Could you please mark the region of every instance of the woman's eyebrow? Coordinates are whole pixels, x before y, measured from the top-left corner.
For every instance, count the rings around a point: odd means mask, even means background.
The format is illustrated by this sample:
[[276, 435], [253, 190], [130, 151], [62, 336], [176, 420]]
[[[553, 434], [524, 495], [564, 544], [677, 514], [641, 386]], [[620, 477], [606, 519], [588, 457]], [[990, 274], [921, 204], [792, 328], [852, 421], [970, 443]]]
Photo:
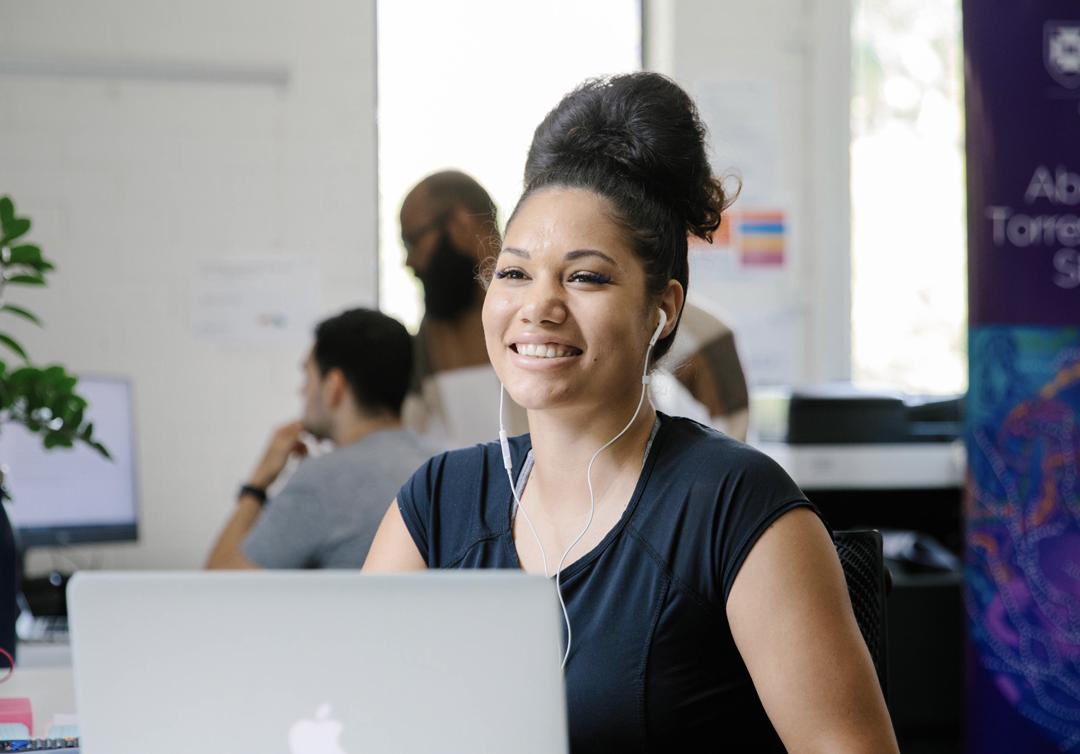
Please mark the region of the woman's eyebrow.
[[[580, 249], [567, 252], [564, 258], [567, 261], [572, 261], [580, 258], [589, 257], [597, 257], [604, 260], [616, 267], [620, 265], [610, 256], [596, 249]], [[526, 259], [530, 259], [531, 255], [528, 251], [513, 247], [503, 247], [502, 253], [511, 254]]]
[[565, 256], [566, 261], [570, 261], [585, 257], [595, 256], [601, 258], [616, 267], [620, 265], [610, 256], [598, 250], [592, 249], [581, 249], [568, 252]]

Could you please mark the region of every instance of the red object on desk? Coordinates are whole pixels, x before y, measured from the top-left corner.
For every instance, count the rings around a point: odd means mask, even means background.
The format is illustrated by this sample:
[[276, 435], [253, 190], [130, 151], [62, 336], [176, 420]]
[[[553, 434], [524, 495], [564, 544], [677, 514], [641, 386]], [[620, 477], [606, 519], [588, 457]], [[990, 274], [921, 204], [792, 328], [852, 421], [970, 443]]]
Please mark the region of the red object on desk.
[[12, 723], [25, 725], [28, 732], [33, 732], [33, 720], [31, 704], [29, 699], [24, 697], [16, 697], [14, 698], [0, 698], [0, 724]]

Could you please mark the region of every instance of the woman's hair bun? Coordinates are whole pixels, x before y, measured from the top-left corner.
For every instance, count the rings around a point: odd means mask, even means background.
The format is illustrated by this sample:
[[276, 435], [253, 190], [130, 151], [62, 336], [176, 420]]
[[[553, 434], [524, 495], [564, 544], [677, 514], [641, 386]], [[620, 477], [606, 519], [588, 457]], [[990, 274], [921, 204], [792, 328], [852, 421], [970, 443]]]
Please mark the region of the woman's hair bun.
[[628, 183], [672, 211], [688, 233], [709, 240], [727, 204], [721, 183], [714, 177], [706, 154], [706, 131], [691, 97], [669, 78], [655, 73], [636, 73], [588, 80], [563, 98], [537, 127], [528, 155], [525, 172], [525, 194], [547, 185], [560, 184], [593, 187], [605, 194], [620, 193], [613, 184], [608, 190], [596, 183]]

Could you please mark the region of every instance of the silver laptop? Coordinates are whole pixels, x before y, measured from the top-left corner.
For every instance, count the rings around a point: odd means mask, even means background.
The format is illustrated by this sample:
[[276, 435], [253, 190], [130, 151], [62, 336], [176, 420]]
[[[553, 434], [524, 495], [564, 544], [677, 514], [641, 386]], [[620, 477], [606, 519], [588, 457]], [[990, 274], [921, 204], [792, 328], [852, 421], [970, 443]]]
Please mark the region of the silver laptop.
[[556, 754], [567, 751], [565, 696], [561, 669], [561, 615], [552, 583], [542, 577], [512, 572], [440, 572], [393, 575], [368, 575], [340, 572], [176, 573], [79, 573], [67, 589], [82, 754], [190, 754], [194, 752], [272, 754], [381, 754], [506, 752]]

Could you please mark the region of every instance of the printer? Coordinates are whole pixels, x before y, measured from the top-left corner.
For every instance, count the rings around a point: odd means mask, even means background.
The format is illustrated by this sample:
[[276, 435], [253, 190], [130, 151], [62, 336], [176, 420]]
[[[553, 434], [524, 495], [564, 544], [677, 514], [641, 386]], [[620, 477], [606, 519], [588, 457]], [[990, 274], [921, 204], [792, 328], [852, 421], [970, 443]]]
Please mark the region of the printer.
[[779, 462], [803, 489], [924, 489], [959, 488], [963, 482], [966, 462], [963, 445], [963, 396], [911, 396], [896, 392], [866, 391], [846, 383], [806, 388], [756, 391], [751, 403], [751, 419], [755, 431], [751, 442]]

